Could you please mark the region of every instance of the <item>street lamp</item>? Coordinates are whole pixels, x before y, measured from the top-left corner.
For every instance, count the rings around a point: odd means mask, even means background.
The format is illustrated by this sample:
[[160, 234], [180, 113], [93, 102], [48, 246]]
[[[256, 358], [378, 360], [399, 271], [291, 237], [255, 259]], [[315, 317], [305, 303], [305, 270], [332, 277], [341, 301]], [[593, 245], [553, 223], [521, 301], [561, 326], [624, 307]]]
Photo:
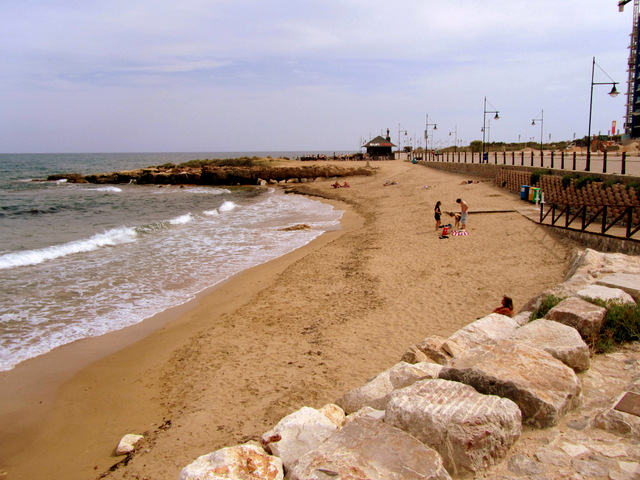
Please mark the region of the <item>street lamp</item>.
[[[425, 136], [425, 149], [428, 149], [428, 128], [433, 125], [433, 131], [437, 130], [437, 124], [433, 123], [434, 124], [430, 124], [428, 120], [428, 113], [426, 116], [426, 122], [424, 138]], [[432, 140], [432, 147], [433, 145], [433, 138]]]
[[532, 121], [531, 125], [535, 127], [535, 122], [538, 121], [540, 122], [541, 133], [540, 134], [540, 145], [541, 155], [543, 150], [542, 144], [543, 146], [543, 122], [544, 118], [543, 111], [542, 109], [541, 114], [539, 119], [532, 119]]
[[404, 135], [407, 136], [407, 134], [408, 134], [406, 130], [401, 130], [401, 126], [399, 123], [398, 130], [398, 151], [401, 152], [401, 138], [400, 133], [404, 132]]
[[[499, 111], [495, 110], [489, 111], [486, 109], [487, 105], [487, 100], [485, 96], [484, 98], [483, 121], [483, 126], [482, 130], [483, 134], [482, 147], [482, 158], [481, 162], [484, 162], [485, 158], [484, 152], [485, 146], [486, 119], [486, 113], [495, 113], [494, 120], [499, 120], [500, 119], [499, 115]], [[490, 106], [494, 108], [491, 104], [489, 103]]]
[[454, 141], [455, 149], [454, 149], [457, 153], [457, 143], [458, 145], [457, 138], [457, 124], [454, 128], [454, 132], [450, 132], [449, 131], [449, 136], [453, 135], [451, 134], [453, 133], [454, 135]]
[[616, 86], [619, 82], [613, 81], [609, 75], [598, 65], [598, 68], [612, 81], [608, 82], [594, 82], [594, 73], [596, 64], [595, 57], [593, 57], [591, 82], [590, 101], [589, 122], [588, 127], [587, 150], [587, 154], [585, 170], [590, 172], [591, 144], [591, 128], [592, 114], [593, 92], [593, 85], [612, 85], [611, 91], [608, 93], [612, 97], [616, 97], [619, 93], [617, 90]]

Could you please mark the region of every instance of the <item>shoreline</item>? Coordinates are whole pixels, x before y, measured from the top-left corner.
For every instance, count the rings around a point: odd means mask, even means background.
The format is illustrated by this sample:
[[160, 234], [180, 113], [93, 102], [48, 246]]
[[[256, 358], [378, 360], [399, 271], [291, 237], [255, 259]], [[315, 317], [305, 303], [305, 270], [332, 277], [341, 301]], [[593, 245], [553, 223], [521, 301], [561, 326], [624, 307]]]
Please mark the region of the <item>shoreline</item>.
[[[560, 282], [564, 274], [569, 247], [516, 213], [470, 215], [469, 236], [440, 240], [433, 230], [432, 209], [436, 199], [444, 200], [444, 210], [454, 208], [454, 198], [463, 197], [476, 211], [501, 209], [520, 201], [490, 184], [460, 185], [460, 176], [402, 162], [382, 162], [373, 177], [350, 177], [351, 189], [330, 189], [330, 179], [291, 189], [299, 193], [316, 191], [323, 202], [342, 201], [345, 206], [341, 230], [324, 234], [302, 248], [235, 276], [212, 292], [206, 292], [170, 322], [127, 347], [85, 366], [62, 385], [50, 403], [29, 405], [41, 418], [36, 425], [9, 439], [3, 432], [1, 468], [13, 479], [86, 479], [105, 474], [110, 478], [176, 478], [180, 469], [202, 454], [260, 435], [286, 414], [304, 405], [319, 406], [332, 401], [370, 376], [397, 362], [407, 347], [430, 334], [448, 335], [493, 308], [503, 293], [509, 292], [519, 308], [536, 291]], [[126, 433], [145, 434], [145, 443], [129, 464], [109, 473], [109, 468], [123, 458], [112, 455], [117, 442]], [[386, 177], [398, 180], [398, 185], [381, 188]], [[534, 258], [522, 256], [523, 249]]]
[[[138, 342], [151, 341], [150, 336], [160, 336], [164, 329], [177, 330], [191, 310], [215, 304], [216, 316], [224, 315], [245, 302], [251, 293], [262, 288], [291, 264], [315, 249], [333, 240], [358, 224], [361, 220], [342, 202], [314, 196], [313, 200], [329, 204], [339, 210], [344, 210], [338, 227], [324, 232], [310, 242], [286, 254], [240, 272], [195, 294], [193, 298], [156, 314], [136, 324], [95, 337], [84, 338], [55, 348], [47, 353], [25, 360], [10, 370], [0, 372], [0, 418], [3, 428], [0, 432], [0, 479], [4, 470], [12, 463], [6, 459], [25, 447], [37, 436], [36, 430], [42, 425], [46, 417], [54, 408], [61, 387], [66, 384], [72, 384], [81, 372], [94, 366], [109, 357], [135, 346]], [[187, 336], [205, 325], [193, 323], [183, 335]]]

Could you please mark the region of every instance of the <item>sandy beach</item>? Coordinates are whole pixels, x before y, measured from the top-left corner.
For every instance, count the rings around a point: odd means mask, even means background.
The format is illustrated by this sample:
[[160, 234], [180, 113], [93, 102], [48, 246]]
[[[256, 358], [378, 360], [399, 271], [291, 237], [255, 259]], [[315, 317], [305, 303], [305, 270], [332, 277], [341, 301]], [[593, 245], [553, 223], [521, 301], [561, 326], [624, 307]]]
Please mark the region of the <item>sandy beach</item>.
[[[344, 212], [341, 231], [328, 232], [301, 249], [243, 273], [181, 307], [123, 331], [60, 348], [0, 376], [0, 419], [6, 427], [0, 434], [0, 478], [82, 480], [96, 478], [176, 479], [181, 469], [201, 455], [260, 436], [284, 416], [306, 405], [316, 407], [332, 402], [347, 391], [363, 384], [367, 378], [397, 363], [407, 347], [432, 334], [445, 336], [498, 307], [503, 293], [513, 297], [516, 310], [539, 291], [562, 281], [572, 246], [512, 210], [523, 205], [519, 198], [488, 183], [460, 184], [465, 177], [399, 161], [370, 163], [378, 170], [374, 176], [348, 178], [351, 188], [331, 188], [332, 179], [292, 187], [301, 193], [319, 196]], [[462, 198], [471, 206], [466, 235], [440, 239], [434, 228], [433, 207], [440, 200], [444, 211], [460, 211], [455, 198]], [[124, 458], [113, 455], [119, 439], [127, 432], [146, 435], [141, 448], [126, 465], [110, 468]], [[398, 184], [382, 187], [388, 177]]]

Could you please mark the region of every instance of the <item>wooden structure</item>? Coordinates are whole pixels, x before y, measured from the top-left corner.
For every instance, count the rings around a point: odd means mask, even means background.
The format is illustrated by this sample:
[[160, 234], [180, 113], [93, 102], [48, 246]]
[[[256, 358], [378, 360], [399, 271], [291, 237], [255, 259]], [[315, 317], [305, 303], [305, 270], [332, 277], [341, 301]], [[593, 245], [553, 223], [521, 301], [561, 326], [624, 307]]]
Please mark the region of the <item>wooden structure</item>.
[[394, 157], [392, 149], [396, 146], [390, 142], [389, 129], [387, 129], [387, 134], [386, 138], [381, 136], [377, 136], [362, 146], [366, 148], [367, 154], [373, 160], [391, 159], [395, 158]]

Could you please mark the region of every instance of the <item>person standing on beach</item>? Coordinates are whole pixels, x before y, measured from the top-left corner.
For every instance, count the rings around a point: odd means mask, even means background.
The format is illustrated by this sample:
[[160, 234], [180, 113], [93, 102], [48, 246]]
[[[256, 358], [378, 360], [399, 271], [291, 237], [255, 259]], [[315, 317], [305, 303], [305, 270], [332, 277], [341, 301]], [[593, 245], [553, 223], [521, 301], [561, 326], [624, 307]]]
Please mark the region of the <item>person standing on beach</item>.
[[441, 221], [441, 211], [440, 204], [441, 206], [441, 201], [437, 201], [437, 202], [434, 209], [434, 215], [436, 223], [435, 225], [435, 229], [437, 232], [440, 227]]
[[461, 210], [461, 216], [460, 220], [461, 226], [461, 230], [465, 230], [466, 226], [466, 222], [468, 214], [468, 204], [464, 201], [462, 199], [458, 198], [456, 201], [456, 203], [460, 204]]

